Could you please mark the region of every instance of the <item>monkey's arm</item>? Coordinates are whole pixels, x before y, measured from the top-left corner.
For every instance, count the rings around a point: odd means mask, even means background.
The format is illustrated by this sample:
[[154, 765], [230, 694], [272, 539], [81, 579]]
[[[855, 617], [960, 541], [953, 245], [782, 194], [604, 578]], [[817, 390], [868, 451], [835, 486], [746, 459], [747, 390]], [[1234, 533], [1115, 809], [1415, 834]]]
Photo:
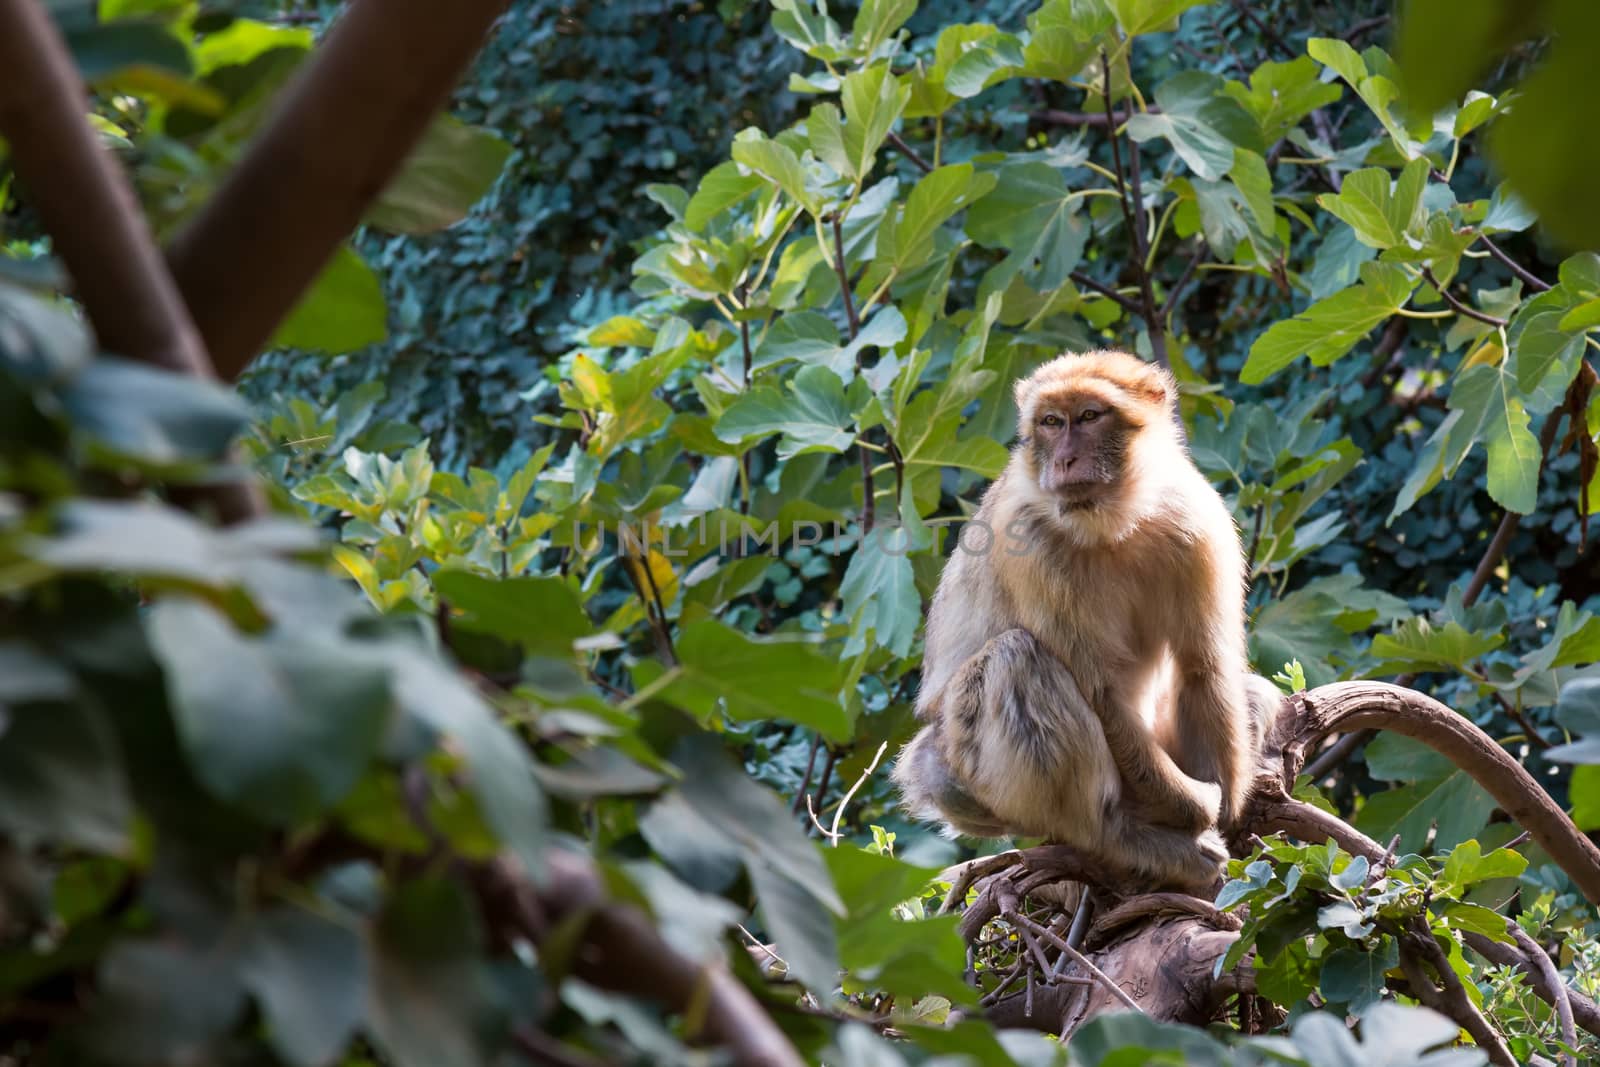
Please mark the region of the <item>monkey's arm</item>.
[[1217, 823], [1224, 802], [1221, 787], [1213, 781], [1192, 777], [1182, 769], [1147, 726], [1137, 708], [1123, 697], [1107, 693], [1096, 704], [1107, 744], [1122, 779], [1124, 794], [1141, 817], [1155, 823], [1198, 832]]

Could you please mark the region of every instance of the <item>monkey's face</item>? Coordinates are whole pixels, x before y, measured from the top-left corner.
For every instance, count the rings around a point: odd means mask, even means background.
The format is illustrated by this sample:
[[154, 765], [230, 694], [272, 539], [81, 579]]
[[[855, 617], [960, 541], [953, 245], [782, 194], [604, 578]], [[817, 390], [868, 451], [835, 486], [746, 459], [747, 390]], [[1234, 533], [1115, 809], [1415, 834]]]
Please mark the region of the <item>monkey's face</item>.
[[1038, 397], [1032, 414], [1033, 422], [1028, 435], [1033, 464], [1040, 489], [1058, 497], [1064, 509], [1073, 510], [1094, 507], [1115, 489], [1123, 474], [1131, 429], [1123, 413], [1105, 397], [1081, 394], [1045, 395]]

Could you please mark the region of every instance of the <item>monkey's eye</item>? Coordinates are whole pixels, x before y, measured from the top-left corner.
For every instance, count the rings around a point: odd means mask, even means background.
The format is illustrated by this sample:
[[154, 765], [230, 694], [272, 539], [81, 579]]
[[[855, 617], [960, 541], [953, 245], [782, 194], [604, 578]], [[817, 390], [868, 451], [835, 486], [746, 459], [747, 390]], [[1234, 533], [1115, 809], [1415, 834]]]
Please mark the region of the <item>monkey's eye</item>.
[[1077, 416], [1080, 423], [1090, 423], [1095, 421], [1101, 417], [1103, 413], [1096, 409], [1086, 409]]
[[1053, 428], [1063, 426], [1063, 420], [1059, 415], [1052, 413], [1048, 413], [1041, 417], [1039, 421], [1040, 425]]

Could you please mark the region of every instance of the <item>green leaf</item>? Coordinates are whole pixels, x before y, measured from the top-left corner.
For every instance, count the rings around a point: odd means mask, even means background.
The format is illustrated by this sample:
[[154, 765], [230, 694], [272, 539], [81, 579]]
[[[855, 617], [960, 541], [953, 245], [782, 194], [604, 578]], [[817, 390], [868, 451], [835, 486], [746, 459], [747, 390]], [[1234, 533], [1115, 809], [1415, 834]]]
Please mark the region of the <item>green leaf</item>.
[[838, 662], [825, 655], [817, 645], [793, 640], [753, 638], [716, 620], [707, 619], [685, 626], [675, 644], [679, 663], [677, 678], [661, 692], [663, 698], [709, 721], [719, 708], [736, 721], [777, 720], [808, 726], [841, 743], [849, 739], [852, 720], [837, 695], [841, 681]]
[[538, 576], [495, 579], [457, 569], [443, 569], [433, 576], [434, 589], [453, 608], [466, 614], [458, 621], [464, 628], [484, 631], [524, 645], [531, 654], [571, 657], [574, 642], [593, 633], [593, 626], [571, 588], [560, 577]]
[[1587, 832], [1600, 828], [1600, 765], [1600, 745], [1595, 738], [1587, 738], [1582, 741], [1557, 747], [1562, 750], [1561, 756], [1551, 755], [1558, 750], [1552, 749], [1544, 753], [1547, 759], [1573, 760], [1582, 755], [1582, 761], [1572, 769], [1568, 789], [1572, 821], [1581, 830]]
[[1402, 622], [1391, 633], [1374, 636], [1370, 653], [1381, 662], [1373, 671], [1378, 674], [1403, 673], [1423, 673], [1442, 669], [1461, 670], [1483, 655], [1504, 643], [1504, 633], [1471, 633], [1452, 619], [1440, 627], [1421, 615]]
[[1236, 81], [1227, 81], [1222, 90], [1238, 102], [1257, 120], [1263, 144], [1275, 144], [1312, 112], [1337, 101], [1343, 93], [1338, 83], [1321, 82], [1317, 63], [1305, 55], [1292, 61], [1263, 63], [1251, 73], [1248, 87]]
[[1391, 187], [1389, 172], [1381, 168], [1367, 168], [1347, 175], [1338, 194], [1322, 194], [1317, 198], [1318, 204], [1352, 226], [1361, 242], [1379, 250], [1403, 244], [1408, 234], [1419, 229], [1427, 215], [1422, 205], [1422, 194], [1427, 181], [1429, 164], [1423, 157], [1408, 163]]
[[751, 879], [766, 927], [771, 931], [778, 955], [785, 961], [791, 974], [820, 998], [828, 1000], [838, 985], [839, 957], [833, 918], [821, 902], [802, 885], [764, 863], [756, 862], [750, 865]]
[[1159, 30], [1166, 27], [1185, 11], [1208, 1], [1206, 0], [1106, 0], [1107, 5], [1115, 15], [1118, 23], [1129, 37]]
[[239, 969], [243, 983], [261, 1004], [268, 1040], [278, 1055], [295, 1067], [320, 1067], [336, 1060], [367, 1015], [368, 965], [363, 937], [346, 925], [299, 908], [283, 907], [265, 912], [252, 920]]
[[104, 357], [90, 363], [61, 394], [61, 401], [75, 428], [92, 440], [96, 447], [127, 458], [154, 465], [206, 462], [222, 458], [235, 434], [251, 420], [250, 407], [229, 387], [125, 360]]
[[1276, 324], [1263, 333], [1253, 345], [1240, 377], [1246, 384], [1258, 384], [1284, 368], [1303, 353], [1317, 366], [1325, 365], [1346, 354], [1375, 327], [1394, 314], [1408, 300], [1415, 283], [1397, 264], [1367, 263], [1360, 267], [1362, 283], [1318, 301], [1291, 319]]
[[1501, 878], [1515, 878], [1527, 868], [1528, 860], [1518, 853], [1506, 848], [1493, 849], [1487, 855], [1483, 854], [1479, 843], [1475, 840], [1465, 840], [1451, 850], [1437, 883], [1443, 892], [1462, 890], [1480, 882]]
[[935, 235], [943, 224], [955, 214], [988, 194], [999, 181], [993, 172], [975, 172], [970, 162], [937, 168], [921, 178], [910, 193], [896, 223], [892, 268], [902, 276], [922, 266], [933, 255]]
[[820, 12], [815, 10], [811, 0], [773, 0], [772, 28], [792, 45], [814, 58], [829, 63], [847, 58], [845, 48], [847, 43], [837, 24], [827, 13], [826, 5]]
[[1090, 227], [1078, 214], [1079, 201], [1072, 199], [1062, 172], [1044, 163], [1028, 162], [1004, 166], [993, 189], [968, 209], [965, 230], [981, 246], [1008, 251], [1008, 257], [993, 270], [993, 290], [1004, 290], [1012, 278], [1020, 276], [1034, 291], [1047, 292], [1060, 288], [1081, 260]]
[[387, 308], [379, 279], [367, 264], [349, 246], [341, 246], [288, 316], [281, 322], [270, 343], [270, 347], [321, 350], [336, 354], [350, 352], [387, 339]]
[[1329, 1003], [1346, 1005], [1351, 1013], [1358, 1015], [1379, 1002], [1385, 989], [1384, 974], [1399, 965], [1398, 943], [1391, 937], [1381, 937], [1379, 948], [1371, 951], [1350, 947], [1336, 949], [1324, 959], [1319, 986], [1322, 995]]
[[192, 64], [188, 48], [169, 28], [159, 22], [129, 20], [96, 24], [67, 24], [63, 35], [85, 81], [94, 83], [134, 68], [154, 68], [186, 76], [192, 73]]
[[448, 114], [437, 117], [411, 152], [405, 163], [367, 212], [365, 222], [381, 230], [412, 235], [438, 231], [461, 221], [495, 183], [512, 151], [511, 146], [493, 132], [461, 122]]
[[[1419, 154], [1420, 146], [1409, 130], [1393, 116], [1390, 105], [1400, 96], [1400, 90], [1391, 79], [1382, 75], [1369, 73], [1367, 64], [1359, 53], [1341, 38], [1312, 38], [1307, 41], [1307, 51], [1311, 57], [1332, 69], [1354, 89], [1388, 133], [1395, 148], [1402, 158], [1409, 161]], [[1430, 129], [1425, 118], [1419, 122], [1419, 126]]]
[[76, 847], [102, 853], [122, 853], [128, 848], [132, 814], [130, 794], [114, 732], [101, 710], [77, 703], [5, 706], [9, 701], [0, 701], [0, 829], [27, 848], [39, 845]]
[[1377, 793], [1368, 798], [1355, 820], [1356, 827], [1370, 836], [1386, 840], [1398, 833], [1402, 852], [1420, 851], [1428, 841], [1429, 831], [1436, 826], [1433, 842], [1435, 849], [1449, 848], [1480, 833], [1496, 805], [1494, 799], [1464, 772], [1454, 771], [1443, 778], [1430, 779]]
[[1529, 428], [1529, 416], [1520, 398], [1512, 393], [1507, 367], [1477, 363], [1462, 373], [1452, 387], [1448, 401], [1449, 409], [1462, 412], [1461, 432], [1485, 443], [1488, 459], [1488, 490], [1492, 498], [1504, 508], [1522, 514], [1531, 513], [1535, 508], [1541, 459], [1538, 441]]
[[880, 63], [844, 78], [841, 96], [846, 121], [842, 133], [842, 148], [846, 169], [841, 174], [861, 183], [872, 170], [877, 153], [890, 130], [905, 108], [911, 91], [893, 75], [887, 63]]
[[963, 52], [949, 68], [944, 77], [944, 88], [956, 97], [964, 99], [976, 96], [985, 89], [1020, 73], [1025, 59], [1020, 39], [1009, 33], [996, 32], [985, 36]]
[[844, 450], [855, 440], [849, 429], [852, 419], [839, 376], [825, 366], [808, 366], [800, 370], [787, 384], [787, 395], [769, 386], [760, 386], [750, 390], [728, 407], [716, 423], [716, 435], [726, 442], [741, 442], [753, 437], [784, 434], [777, 451], [781, 459], [816, 451], [837, 452]]
[[1509, 347], [1508, 363], [1523, 401], [1531, 413], [1540, 414], [1553, 410], [1561, 401], [1580, 366], [1587, 346], [1583, 330], [1571, 330], [1563, 324], [1573, 305], [1572, 297], [1564, 285], [1533, 297], [1521, 306], [1507, 330]]
[[1166, 139], [1191, 171], [1204, 180], [1217, 181], [1233, 167], [1235, 147], [1241, 147], [1259, 152], [1262, 147], [1257, 124], [1238, 102], [1222, 93], [1222, 79], [1202, 71], [1186, 71], [1172, 77], [1156, 89], [1155, 96], [1161, 112], [1134, 114], [1126, 123], [1128, 135], [1140, 143], [1159, 137]]
[[488, 1018], [491, 992], [488, 975], [481, 969], [482, 936], [475, 908], [461, 884], [441, 876], [406, 882], [390, 896], [374, 937], [370, 1029], [375, 1045], [395, 1067], [478, 1067], [489, 1063], [478, 1028], [478, 1020]]
[[738, 162], [729, 160], [711, 169], [701, 180], [684, 211], [684, 223], [694, 232], [703, 232], [711, 221], [726, 210], [742, 201], [765, 184], [761, 174], [748, 170]]
[[852, 27], [851, 48], [859, 56], [870, 59], [881, 45], [905, 23], [915, 12], [918, 5], [916, 0], [864, 0]]
[[263, 640], [239, 636], [225, 618], [198, 602], [170, 599], [158, 604], [148, 615], [150, 638], [164, 670], [178, 732], [195, 775], [215, 797], [239, 806], [271, 825], [292, 826], [314, 817], [335, 805], [351, 790], [373, 756], [390, 718], [391, 701], [384, 671], [352, 661], [322, 642], [287, 638]]
[[818, 196], [808, 188], [804, 169], [799, 159], [787, 145], [767, 138], [758, 128], [750, 127], [736, 136], [731, 149], [733, 159], [775, 186], [815, 216], [821, 208]]
[[[797, 311], [788, 313], [777, 320], [756, 350], [753, 364], [756, 369], [763, 369], [791, 359], [828, 368], [840, 381], [853, 377], [860, 354], [868, 348], [889, 349], [905, 338], [908, 327], [900, 310], [892, 304], [878, 310], [861, 328], [856, 340], [839, 345], [839, 330], [827, 316], [815, 311]], [[822, 392], [832, 397], [832, 386], [823, 379], [817, 378]]]
[[860, 618], [859, 626], [872, 631], [878, 647], [886, 648], [896, 656], [907, 656], [922, 617], [922, 603], [909, 557], [912, 547], [908, 529], [879, 525], [864, 535], [858, 549], [852, 556], [839, 590], [845, 615], [853, 619]]

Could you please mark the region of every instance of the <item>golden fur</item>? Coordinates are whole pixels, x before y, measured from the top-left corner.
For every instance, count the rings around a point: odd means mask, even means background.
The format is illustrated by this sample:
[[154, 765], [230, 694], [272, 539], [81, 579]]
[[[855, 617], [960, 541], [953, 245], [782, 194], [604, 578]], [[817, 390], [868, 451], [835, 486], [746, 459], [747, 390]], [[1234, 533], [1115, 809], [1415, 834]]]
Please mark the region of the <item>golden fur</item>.
[[[989, 539], [962, 537], [946, 567], [929, 611], [918, 715], [931, 723], [902, 755], [895, 773], [914, 811], [943, 814], [957, 829], [993, 836], [996, 827], [1078, 843], [1153, 878], [1193, 886], [1214, 876], [1222, 854], [1212, 825], [1236, 816], [1250, 783], [1254, 750], [1244, 633], [1242, 552], [1230, 511], [1186, 454], [1177, 420], [1175, 383], [1166, 372], [1121, 352], [1095, 352], [1056, 358], [1016, 385], [1020, 440], [1005, 471], [986, 493], [974, 521]], [[1067, 506], [1043, 485], [1031, 438], [1043, 413], [1080, 410], [1087, 403], [1115, 421], [1096, 440], [1121, 471], [1089, 505]], [[984, 817], [947, 813], [958, 795]]]

